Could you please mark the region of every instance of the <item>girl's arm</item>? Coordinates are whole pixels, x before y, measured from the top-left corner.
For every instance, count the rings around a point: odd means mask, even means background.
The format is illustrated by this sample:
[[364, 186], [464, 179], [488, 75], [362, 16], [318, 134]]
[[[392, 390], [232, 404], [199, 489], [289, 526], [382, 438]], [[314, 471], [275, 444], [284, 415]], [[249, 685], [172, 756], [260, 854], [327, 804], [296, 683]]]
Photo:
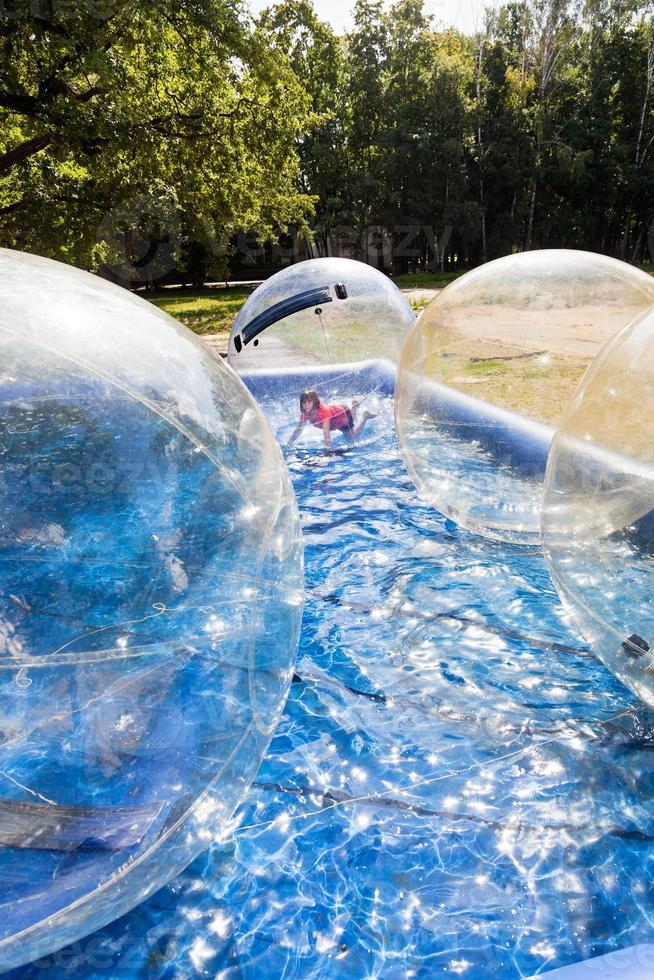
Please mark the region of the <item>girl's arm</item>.
[[329, 417], [323, 421], [323, 430], [325, 442], [327, 449], [332, 450], [330, 421]]
[[287, 443], [288, 446], [292, 445], [300, 435], [306, 423], [306, 420], [300, 420], [297, 425], [294, 431], [290, 437]]

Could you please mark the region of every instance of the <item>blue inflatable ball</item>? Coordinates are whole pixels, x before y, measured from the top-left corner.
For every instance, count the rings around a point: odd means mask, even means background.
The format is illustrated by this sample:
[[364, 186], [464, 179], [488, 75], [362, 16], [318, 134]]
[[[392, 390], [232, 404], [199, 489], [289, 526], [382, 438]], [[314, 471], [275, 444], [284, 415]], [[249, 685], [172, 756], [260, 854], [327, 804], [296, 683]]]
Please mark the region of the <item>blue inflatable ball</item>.
[[399, 443], [407, 469], [423, 499], [441, 513], [471, 531], [492, 539], [539, 546], [544, 473], [551, 440], [577, 385], [604, 344], [654, 303], [654, 280], [640, 269], [603, 255], [574, 250], [554, 249], [509, 255], [480, 266], [454, 280], [432, 300], [406, 339], [400, 355], [395, 400], [395, 416]]
[[301, 533], [294, 495], [274, 439], [258, 407], [238, 378], [185, 328], [147, 302], [90, 274], [35, 256], [1, 250], [0, 255], [0, 880], [3, 896], [0, 924], [0, 970], [7, 970], [65, 945], [114, 919], [158, 889], [228, 827], [228, 819], [247, 790], [275, 729], [290, 684], [301, 615], [303, 584]]
[[542, 522], [543, 547], [552, 578], [567, 611], [592, 649], [615, 676], [649, 706], [654, 708], [654, 449], [648, 424], [654, 410], [654, 306], [622, 330], [597, 356], [572, 398], [550, 448], [545, 483]]
[[372, 360], [385, 360], [395, 365], [406, 333], [416, 319], [412, 308], [396, 285], [380, 271], [364, 263], [348, 259], [330, 257], [307, 260], [282, 270], [259, 286], [241, 309], [232, 330], [229, 343], [229, 363], [240, 373], [260, 369], [303, 369], [320, 366], [355, 365]]

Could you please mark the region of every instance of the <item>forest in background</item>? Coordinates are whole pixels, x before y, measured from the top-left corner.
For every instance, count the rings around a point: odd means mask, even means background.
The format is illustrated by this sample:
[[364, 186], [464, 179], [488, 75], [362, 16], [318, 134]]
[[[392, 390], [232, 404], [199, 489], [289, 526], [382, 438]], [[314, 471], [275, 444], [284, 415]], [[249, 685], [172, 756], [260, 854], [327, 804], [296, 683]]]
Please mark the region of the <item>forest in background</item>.
[[278, 242], [275, 261], [286, 262], [302, 254], [348, 254], [400, 275], [410, 269], [462, 269], [510, 252], [545, 247], [588, 248], [638, 263], [651, 259], [654, 248], [654, 16], [651, 0], [519, 0], [485, 16], [473, 36], [441, 27], [426, 16], [422, 0], [398, 0], [387, 8], [377, 0], [356, 0], [353, 31], [341, 38], [317, 18], [309, 0], [285, 0], [252, 19], [245, 5], [227, 0], [7, 0], [0, 7], [0, 244], [34, 251], [90, 268], [120, 269], [131, 282], [154, 282], [172, 273], [195, 283], [227, 274], [245, 241]]

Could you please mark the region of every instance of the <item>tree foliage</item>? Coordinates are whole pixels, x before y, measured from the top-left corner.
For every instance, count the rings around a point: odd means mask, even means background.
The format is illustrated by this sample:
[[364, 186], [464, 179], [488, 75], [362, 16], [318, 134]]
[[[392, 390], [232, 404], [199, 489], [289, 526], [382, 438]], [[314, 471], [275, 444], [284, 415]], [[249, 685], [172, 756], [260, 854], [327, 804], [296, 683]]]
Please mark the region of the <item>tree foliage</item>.
[[649, 257], [654, 215], [654, 23], [651, 0], [514, 0], [488, 12], [472, 37], [441, 26], [426, 14], [422, 0], [354, 0], [352, 29], [342, 38], [317, 17], [310, 0], [282, 0], [253, 21], [239, 0], [6, 0], [0, 8], [0, 229], [3, 243], [51, 254], [94, 267], [123, 257], [128, 229], [141, 228], [146, 241], [169, 240], [148, 272], [154, 279], [173, 255], [199, 280], [222, 261], [228, 241], [238, 231], [254, 229], [260, 240], [293, 228], [310, 237], [316, 252], [346, 251], [400, 273], [409, 266], [472, 264], [515, 250], [556, 246], [591, 248], [637, 261]]
[[[473, 264], [515, 250], [553, 246], [591, 248], [633, 260], [649, 258], [650, 224], [654, 216], [654, 30], [651, 0], [513, 0], [497, 10], [488, 10], [474, 37], [440, 27], [426, 14], [422, 0], [397, 0], [387, 9], [377, 0], [356, 0], [352, 32], [340, 40], [342, 56], [332, 64], [333, 111], [328, 122], [314, 121], [320, 135], [305, 147], [304, 175], [321, 173], [322, 181], [309, 179], [307, 189], [319, 195], [318, 214], [336, 200], [340, 219], [331, 223], [332, 238], [322, 246], [333, 249], [348, 243], [360, 258], [381, 262], [382, 239], [396, 273], [411, 265]], [[311, 66], [303, 65], [303, 78], [311, 77]]]
[[93, 265], [110, 260], [123, 222], [148, 221], [150, 235], [158, 224], [177, 229], [176, 248], [190, 237], [216, 249], [238, 228], [257, 226], [265, 236], [276, 227], [303, 220], [311, 204], [298, 187], [299, 166], [295, 143], [309, 125], [310, 99], [285, 56], [269, 48], [267, 32], [252, 27], [241, 8], [228, 0], [155, 0], [70, 0], [54, 3], [24, 0], [0, 9], [0, 204], [4, 242]]

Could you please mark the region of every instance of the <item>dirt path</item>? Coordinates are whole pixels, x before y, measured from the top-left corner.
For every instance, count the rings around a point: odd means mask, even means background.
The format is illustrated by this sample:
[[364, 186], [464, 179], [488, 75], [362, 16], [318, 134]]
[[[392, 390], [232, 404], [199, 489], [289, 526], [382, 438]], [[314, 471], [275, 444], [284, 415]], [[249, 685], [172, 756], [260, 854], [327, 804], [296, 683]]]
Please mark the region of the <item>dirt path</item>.
[[438, 289], [415, 288], [406, 288], [401, 291], [411, 304], [422, 309], [442, 290]]
[[227, 357], [228, 350], [229, 334], [227, 333], [220, 333], [218, 334], [204, 334], [200, 335], [203, 342], [207, 344], [212, 350], [223, 358]]
[[[475, 310], [473, 314], [463, 311], [454, 321], [463, 334], [471, 339], [495, 343], [522, 351], [542, 352], [546, 350], [553, 354], [561, 354], [590, 361], [611, 337], [627, 322], [638, 314], [639, 309], [586, 307], [580, 316], [577, 311], [568, 309], [549, 311], [547, 318], [542, 315], [536, 317], [529, 311], [518, 313], [495, 306], [484, 310]], [[274, 357], [276, 366], [291, 367], [307, 363], [307, 354], [300, 355], [291, 350], [283, 351], [283, 345], [272, 338], [266, 338], [266, 347]], [[227, 356], [229, 333], [202, 334], [202, 340], [223, 357]], [[407, 290], [408, 299], [430, 300], [437, 290]]]
[[[248, 370], [259, 369], [272, 366], [276, 368], [299, 368], [322, 363], [319, 358], [307, 351], [296, 350], [283, 344], [279, 339], [271, 335], [265, 335], [258, 350], [247, 348], [247, 353], [239, 359], [239, 370]], [[203, 335], [202, 339], [217, 353], [223, 358], [227, 358], [229, 334], [217, 334], [215, 335]]]
[[585, 306], [579, 310], [566, 308], [543, 311], [526, 310], [521, 312], [501, 305], [494, 305], [487, 308], [476, 307], [473, 311], [463, 310], [451, 319], [453, 324], [465, 337], [479, 341], [481, 345], [489, 342], [526, 352], [544, 352], [590, 361], [616, 332], [642, 312], [642, 306]]

